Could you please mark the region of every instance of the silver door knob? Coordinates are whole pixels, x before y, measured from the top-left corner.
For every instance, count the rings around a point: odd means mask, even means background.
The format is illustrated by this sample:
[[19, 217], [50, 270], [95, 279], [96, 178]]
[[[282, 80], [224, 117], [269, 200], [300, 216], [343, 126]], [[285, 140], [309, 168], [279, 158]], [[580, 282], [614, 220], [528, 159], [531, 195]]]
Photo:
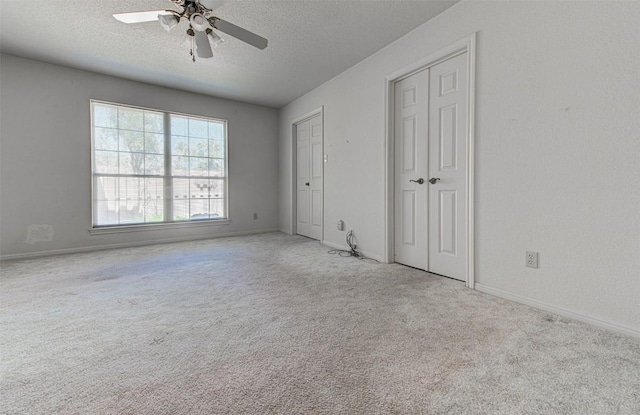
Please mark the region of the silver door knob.
[[419, 184], [423, 184], [424, 183], [424, 179], [422, 178], [420, 178], [416, 180], [409, 180], [410, 182], [414, 182]]
[[431, 184], [435, 184], [436, 182], [442, 180], [439, 178], [433, 178], [429, 179], [429, 181]]

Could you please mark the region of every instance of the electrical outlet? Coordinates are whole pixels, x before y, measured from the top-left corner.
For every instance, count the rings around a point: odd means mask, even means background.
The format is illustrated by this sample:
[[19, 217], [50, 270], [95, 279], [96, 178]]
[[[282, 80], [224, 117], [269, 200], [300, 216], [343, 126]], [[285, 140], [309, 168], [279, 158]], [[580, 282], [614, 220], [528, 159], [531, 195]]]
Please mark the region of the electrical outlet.
[[537, 252], [527, 251], [526, 254], [526, 262], [525, 266], [527, 267], [534, 268], [538, 268], [538, 259], [539, 253]]
[[341, 231], [345, 230], [344, 229], [344, 222], [341, 220], [340, 219], [337, 223], [337, 229]]
[[257, 220], [258, 218], [258, 213], [253, 213], [253, 220]]

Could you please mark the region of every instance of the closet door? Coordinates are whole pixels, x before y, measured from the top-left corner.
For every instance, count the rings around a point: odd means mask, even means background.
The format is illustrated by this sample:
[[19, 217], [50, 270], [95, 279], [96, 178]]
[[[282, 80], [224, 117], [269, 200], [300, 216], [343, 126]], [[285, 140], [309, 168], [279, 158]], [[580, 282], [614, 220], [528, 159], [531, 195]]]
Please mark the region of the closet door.
[[321, 115], [317, 115], [309, 119], [296, 124], [296, 172], [297, 234], [318, 240], [322, 240], [323, 208], [323, 132]]
[[430, 68], [429, 105], [429, 264], [428, 271], [464, 281], [466, 277], [467, 245], [467, 167], [467, 119], [468, 103], [467, 54], [463, 53]]

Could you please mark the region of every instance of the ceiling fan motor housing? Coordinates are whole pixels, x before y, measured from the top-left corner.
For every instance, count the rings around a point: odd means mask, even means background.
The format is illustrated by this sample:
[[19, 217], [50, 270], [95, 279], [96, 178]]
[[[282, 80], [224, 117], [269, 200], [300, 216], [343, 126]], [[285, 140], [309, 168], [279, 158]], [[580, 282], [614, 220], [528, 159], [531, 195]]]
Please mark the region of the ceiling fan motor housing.
[[208, 28], [209, 24], [207, 20], [202, 14], [198, 13], [192, 13], [189, 19], [191, 24], [191, 25], [195, 30], [200, 31], [204, 31]]

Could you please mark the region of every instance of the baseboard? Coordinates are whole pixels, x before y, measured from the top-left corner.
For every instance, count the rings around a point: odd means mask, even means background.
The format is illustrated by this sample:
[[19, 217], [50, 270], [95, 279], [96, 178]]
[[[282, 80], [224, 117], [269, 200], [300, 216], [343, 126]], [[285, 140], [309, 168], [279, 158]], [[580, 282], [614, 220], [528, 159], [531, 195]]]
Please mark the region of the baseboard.
[[200, 240], [215, 239], [224, 237], [243, 236], [257, 234], [276, 232], [281, 232], [276, 228], [270, 228], [268, 229], [223, 233], [212, 235], [208, 235], [192, 237], [181, 237], [171, 238], [149, 241], [138, 241], [134, 242], [100, 245], [85, 247], [61, 249], [28, 253], [0, 255], [0, 261], [5, 260], [34, 258], [57, 255], [97, 251], [122, 248], [180, 242]]
[[[321, 244], [328, 246], [329, 248], [343, 250], [350, 250], [350, 249], [347, 245], [337, 244], [325, 240], [320, 242], [323, 243]], [[365, 251], [358, 249], [359, 252], [366, 258], [373, 259], [379, 262], [383, 263], [385, 262], [383, 257], [381, 256], [375, 255]]]
[[633, 337], [640, 338], [640, 331], [636, 329], [616, 323], [592, 317], [584, 314], [548, 304], [523, 296], [487, 286], [476, 282], [475, 289], [484, 293], [526, 305], [576, 320], [601, 328]]

